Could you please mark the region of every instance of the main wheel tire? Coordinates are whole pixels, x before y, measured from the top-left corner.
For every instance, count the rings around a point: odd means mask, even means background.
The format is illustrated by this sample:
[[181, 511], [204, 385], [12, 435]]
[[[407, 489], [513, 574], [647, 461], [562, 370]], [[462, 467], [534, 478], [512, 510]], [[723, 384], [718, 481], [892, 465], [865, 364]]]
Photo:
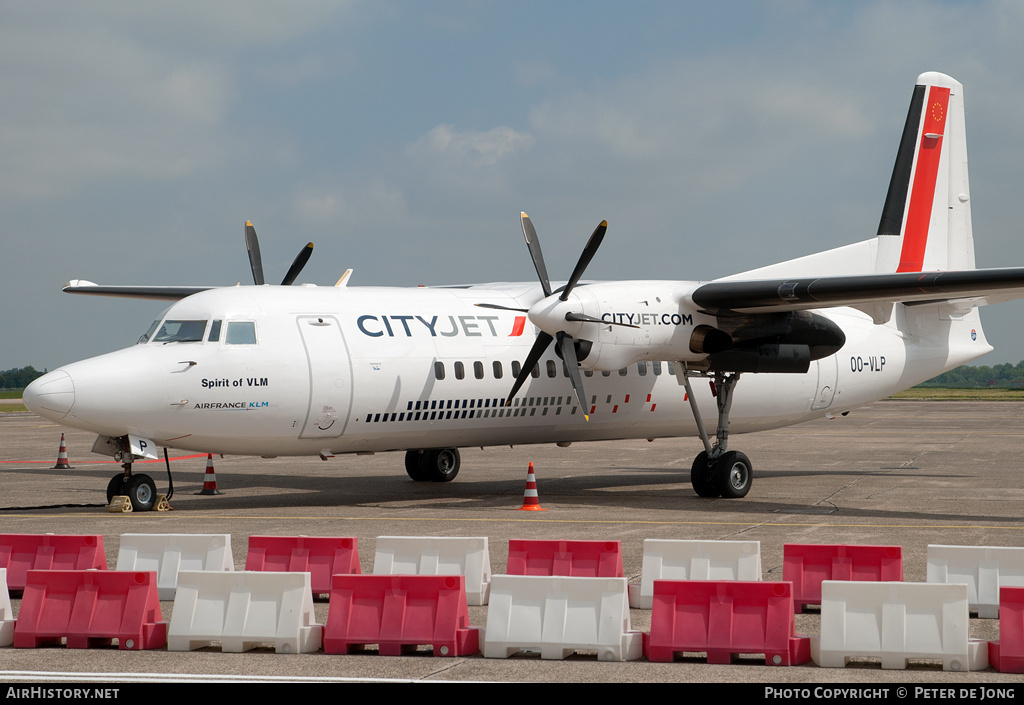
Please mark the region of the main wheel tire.
[[714, 483], [713, 470], [709, 462], [707, 451], [703, 451], [696, 456], [691, 467], [691, 483], [696, 494], [701, 497], [708, 498], [714, 498], [720, 496], [720, 491]]
[[739, 451], [728, 451], [719, 457], [716, 462], [715, 482], [722, 498], [741, 498], [747, 495], [751, 487], [753, 478], [753, 470], [749, 458]]
[[429, 479], [423, 466], [424, 452], [416, 450], [410, 450], [406, 452], [405, 461], [405, 466], [407, 473], [412, 480], [417, 481], [425, 481]]
[[460, 455], [458, 449], [437, 449], [424, 451], [421, 456], [421, 468], [425, 479], [435, 482], [451, 482], [457, 475], [460, 468]]
[[142, 474], [138, 474], [133, 476], [128, 486], [127, 493], [132, 504], [133, 511], [148, 511], [152, 509], [156, 502], [157, 498], [157, 493], [155, 483], [148, 475]]
[[114, 496], [122, 496], [126, 494], [127, 489], [123, 473], [119, 473], [113, 477], [108, 484], [106, 492], [108, 505], [110, 503]]

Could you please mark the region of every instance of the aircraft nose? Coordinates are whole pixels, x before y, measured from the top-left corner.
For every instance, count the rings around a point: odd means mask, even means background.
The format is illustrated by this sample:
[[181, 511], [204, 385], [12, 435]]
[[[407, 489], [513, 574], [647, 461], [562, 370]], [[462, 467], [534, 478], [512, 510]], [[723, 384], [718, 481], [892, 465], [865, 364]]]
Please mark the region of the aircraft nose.
[[68, 414], [75, 401], [75, 393], [73, 381], [70, 375], [62, 370], [56, 370], [46, 374], [30, 383], [23, 393], [23, 403], [33, 412], [48, 419], [56, 421], [61, 419]]

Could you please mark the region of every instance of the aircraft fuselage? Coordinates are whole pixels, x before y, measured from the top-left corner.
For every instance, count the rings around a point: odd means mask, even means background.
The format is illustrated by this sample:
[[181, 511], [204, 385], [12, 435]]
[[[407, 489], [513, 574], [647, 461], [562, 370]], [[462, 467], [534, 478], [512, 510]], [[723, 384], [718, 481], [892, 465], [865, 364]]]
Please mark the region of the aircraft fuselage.
[[[526, 314], [475, 306], [480, 302], [528, 308], [544, 297], [533, 284], [493, 284], [453, 288], [261, 286], [214, 289], [185, 298], [165, 311], [162, 321], [187, 321], [200, 331], [193, 342], [150, 341], [54, 370], [33, 387], [31, 406], [54, 421], [112, 437], [132, 434], [165, 445], [204, 452], [269, 456], [359, 452], [697, 435], [697, 429], [683, 388], [672, 371], [681, 361], [702, 359], [687, 348], [695, 325], [717, 325], [715, 317], [682, 305], [676, 292], [693, 289], [693, 282], [645, 281], [587, 285], [578, 289], [586, 298], [573, 303], [594, 318], [633, 324], [639, 328], [576, 323], [575, 339], [593, 341], [591, 352], [580, 361], [590, 420], [585, 420], [553, 347], [547, 351], [523, 389], [505, 406], [510, 387], [537, 334]], [[785, 426], [852, 409], [919, 382], [990, 350], [974, 313], [959, 321], [941, 320], [933, 307], [897, 307], [913, 337], [892, 324], [877, 325], [865, 314], [850, 308], [816, 310], [841, 328], [847, 340], [840, 352], [812, 362], [806, 374], [745, 374], [731, 414], [733, 434]], [[703, 415], [713, 419], [716, 408], [710, 384], [697, 380], [692, 387]], [[950, 347], [949, 326], [964, 328], [962, 347]]]

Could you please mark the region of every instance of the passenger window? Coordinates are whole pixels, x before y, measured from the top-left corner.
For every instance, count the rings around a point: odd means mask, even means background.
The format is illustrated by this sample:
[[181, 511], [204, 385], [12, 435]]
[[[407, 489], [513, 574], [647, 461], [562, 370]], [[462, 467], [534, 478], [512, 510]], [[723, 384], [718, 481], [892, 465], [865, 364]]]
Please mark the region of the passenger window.
[[502, 379], [503, 375], [502, 363], [499, 361], [494, 361], [492, 366], [494, 378], [497, 379]]
[[531, 371], [531, 376], [534, 378], [539, 378], [540, 376], [540, 371], [539, 362], [538, 362]]
[[555, 362], [551, 360], [546, 361], [547, 375], [549, 378], [553, 378], [557, 376], [557, 370]]
[[484, 375], [484, 368], [483, 363], [479, 361], [475, 361], [473, 364], [474, 368], [474, 375], [476, 379], [483, 379]]
[[208, 342], [215, 342], [219, 341], [222, 322], [221, 320], [214, 320], [211, 326], [209, 334], [207, 338]]
[[653, 371], [655, 376], [659, 376], [662, 372], [661, 361], [654, 361], [650, 364], [652, 364]]
[[521, 364], [517, 361], [512, 361], [512, 373], [513, 377], [518, 378], [521, 371]]
[[641, 376], [646, 376], [647, 370], [646, 362], [642, 361], [637, 363], [638, 374]]
[[255, 324], [251, 321], [237, 321], [228, 323], [226, 339], [226, 344], [236, 344], [240, 345], [249, 344], [253, 345], [256, 344]]
[[460, 361], [454, 362], [454, 370], [456, 379], [461, 380], [465, 378], [465, 373], [464, 364]]
[[627, 375], [628, 369], [629, 368], [621, 368], [619, 371], [619, 375], [624, 377]]
[[436, 380], [445, 380], [445, 370], [444, 363], [440, 361], [436, 361], [434, 364], [434, 372]]
[[675, 375], [675, 373], [674, 366], [672, 361], [668, 361], [667, 366], [668, 374], [671, 375]]

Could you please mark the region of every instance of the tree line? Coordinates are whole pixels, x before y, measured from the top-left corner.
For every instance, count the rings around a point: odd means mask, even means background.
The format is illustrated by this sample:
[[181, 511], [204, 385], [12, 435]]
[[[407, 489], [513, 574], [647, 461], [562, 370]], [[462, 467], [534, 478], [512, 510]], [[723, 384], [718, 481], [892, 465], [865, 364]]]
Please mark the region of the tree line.
[[22, 368], [14, 368], [0, 372], [0, 389], [21, 389], [37, 378], [45, 374], [45, 370], [42, 372], [36, 370], [31, 366], [27, 366]]

